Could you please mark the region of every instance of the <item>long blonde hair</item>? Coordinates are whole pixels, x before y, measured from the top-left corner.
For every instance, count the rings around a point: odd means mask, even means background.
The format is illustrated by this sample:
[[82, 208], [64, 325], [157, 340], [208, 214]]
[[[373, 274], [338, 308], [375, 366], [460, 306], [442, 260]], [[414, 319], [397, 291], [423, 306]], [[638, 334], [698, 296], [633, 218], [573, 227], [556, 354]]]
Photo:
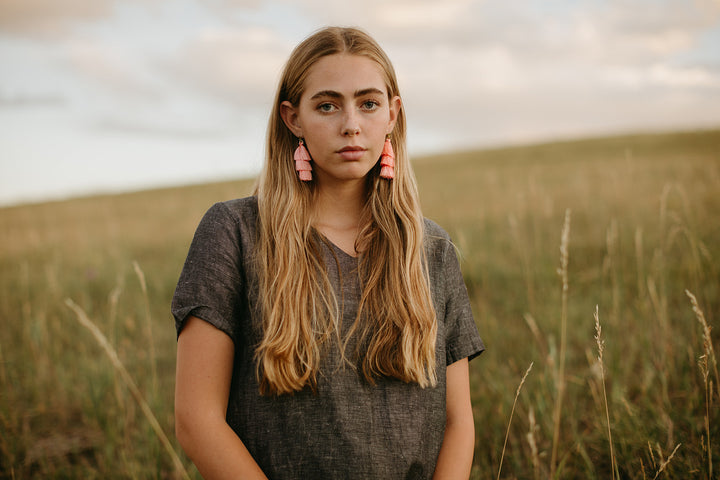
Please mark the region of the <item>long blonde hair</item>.
[[[308, 71], [315, 62], [325, 56], [340, 53], [363, 55], [377, 62], [383, 69], [389, 97], [400, 96], [395, 72], [387, 56], [372, 38], [358, 29], [330, 27], [316, 32], [298, 45], [291, 55], [282, 74], [268, 126], [265, 166], [256, 185], [260, 222], [257, 257], [259, 276], [259, 292], [262, 311], [262, 339], [255, 351], [261, 394], [282, 394], [300, 390], [308, 385], [315, 390], [323, 345], [333, 338], [337, 339], [345, 359], [345, 342], [340, 339], [339, 307], [328, 278], [316, 232], [311, 225], [311, 212], [315, 190], [314, 182], [300, 182], [294, 168], [293, 153], [298, 141], [280, 117], [280, 104], [286, 100], [295, 106], [299, 104]], [[423, 245], [423, 222], [415, 179], [406, 152], [406, 122], [401, 108], [391, 137], [395, 155], [395, 179], [380, 179], [378, 163], [367, 175], [367, 192], [356, 249], [360, 252], [358, 268], [362, 292], [356, 320], [348, 335], [357, 335], [356, 365], [363, 376], [372, 385], [378, 376], [394, 377], [406, 382], [415, 382], [424, 387], [436, 384], [435, 349], [437, 326], [430, 290]]]

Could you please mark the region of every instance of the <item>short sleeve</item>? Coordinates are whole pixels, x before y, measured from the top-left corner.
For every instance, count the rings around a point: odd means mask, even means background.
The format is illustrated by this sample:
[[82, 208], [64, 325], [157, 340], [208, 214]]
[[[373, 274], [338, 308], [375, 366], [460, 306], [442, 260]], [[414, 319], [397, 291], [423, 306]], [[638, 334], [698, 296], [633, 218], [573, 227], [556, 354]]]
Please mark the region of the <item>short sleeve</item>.
[[226, 205], [218, 202], [208, 210], [198, 226], [193, 239], [173, 297], [171, 309], [175, 322], [178, 336], [189, 316], [194, 316], [208, 322], [228, 335], [237, 345], [238, 327], [234, 322], [242, 308], [242, 294], [244, 282], [241, 266], [242, 259], [240, 229], [236, 220]]
[[468, 293], [462, 274], [454, 246], [448, 238], [442, 257], [442, 282], [444, 287], [445, 309], [444, 323], [445, 327], [446, 355], [446, 363], [449, 365], [464, 358], [471, 360], [481, 354], [485, 349], [474, 320]]

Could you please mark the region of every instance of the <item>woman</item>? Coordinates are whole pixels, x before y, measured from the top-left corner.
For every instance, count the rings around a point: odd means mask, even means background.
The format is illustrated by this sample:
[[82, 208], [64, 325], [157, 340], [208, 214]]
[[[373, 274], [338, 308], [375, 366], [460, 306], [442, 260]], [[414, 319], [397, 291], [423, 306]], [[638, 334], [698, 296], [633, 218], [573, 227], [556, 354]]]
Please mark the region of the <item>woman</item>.
[[477, 333], [453, 247], [443, 229], [421, 216], [414, 177], [406, 153], [404, 115], [393, 66], [376, 42], [360, 30], [328, 27], [311, 36], [296, 47], [284, 69], [269, 123], [266, 162], [253, 197], [216, 204], [207, 213], [198, 227], [172, 302], [178, 335], [176, 398], [176, 431], [181, 445], [205, 478], [379, 478], [468, 478], [472, 460], [474, 433], [467, 362], [485, 349]]

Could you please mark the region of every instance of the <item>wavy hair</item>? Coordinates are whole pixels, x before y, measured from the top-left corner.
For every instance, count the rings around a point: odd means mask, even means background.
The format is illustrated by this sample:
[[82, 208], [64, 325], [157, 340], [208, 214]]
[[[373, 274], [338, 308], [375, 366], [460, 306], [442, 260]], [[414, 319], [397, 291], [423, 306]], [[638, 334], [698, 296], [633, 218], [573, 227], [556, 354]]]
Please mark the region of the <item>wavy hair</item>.
[[[298, 141], [281, 119], [280, 104], [286, 100], [298, 106], [309, 70], [321, 57], [341, 53], [366, 56], [382, 66], [389, 97], [399, 96], [398, 83], [391, 62], [376, 42], [363, 31], [353, 28], [329, 27], [314, 33], [294, 49], [282, 73], [268, 127], [265, 164], [256, 185], [260, 217], [258, 249], [259, 293], [262, 312], [262, 339], [255, 351], [261, 393], [279, 395], [300, 390], [306, 386], [315, 389], [323, 349], [330, 340], [337, 339], [343, 358], [357, 368], [371, 385], [377, 377], [388, 376], [425, 387], [436, 385], [435, 352], [437, 324], [431, 296], [423, 244], [423, 222], [415, 180], [406, 151], [406, 126], [404, 112], [400, 109], [391, 137], [395, 154], [395, 176], [393, 180], [381, 179], [379, 161], [367, 176], [367, 191], [356, 248], [359, 253], [358, 270], [362, 292], [356, 319], [345, 339], [341, 339], [339, 305], [329, 281], [319, 243], [324, 240], [311, 226], [315, 183], [299, 181], [292, 157]], [[357, 345], [352, 361], [346, 355], [347, 340], [356, 335]]]

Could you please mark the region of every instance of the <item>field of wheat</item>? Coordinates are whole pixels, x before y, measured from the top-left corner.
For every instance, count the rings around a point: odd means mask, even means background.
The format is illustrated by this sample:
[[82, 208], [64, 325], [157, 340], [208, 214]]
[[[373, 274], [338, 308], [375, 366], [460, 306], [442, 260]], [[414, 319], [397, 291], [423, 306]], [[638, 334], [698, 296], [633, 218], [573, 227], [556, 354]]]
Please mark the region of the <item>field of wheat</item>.
[[[627, 136], [458, 153], [415, 160], [424, 214], [445, 227], [457, 245], [476, 320], [489, 350], [471, 364], [471, 383], [476, 426], [476, 448], [472, 478], [711, 479], [720, 475], [720, 383], [716, 358], [720, 306], [720, 130], [684, 133]], [[205, 210], [214, 202], [249, 194], [251, 180], [72, 200], [0, 209], [0, 314], [4, 322], [0, 339], [0, 479], [45, 478], [200, 478], [173, 438], [175, 331], [168, 305], [195, 227]]]

